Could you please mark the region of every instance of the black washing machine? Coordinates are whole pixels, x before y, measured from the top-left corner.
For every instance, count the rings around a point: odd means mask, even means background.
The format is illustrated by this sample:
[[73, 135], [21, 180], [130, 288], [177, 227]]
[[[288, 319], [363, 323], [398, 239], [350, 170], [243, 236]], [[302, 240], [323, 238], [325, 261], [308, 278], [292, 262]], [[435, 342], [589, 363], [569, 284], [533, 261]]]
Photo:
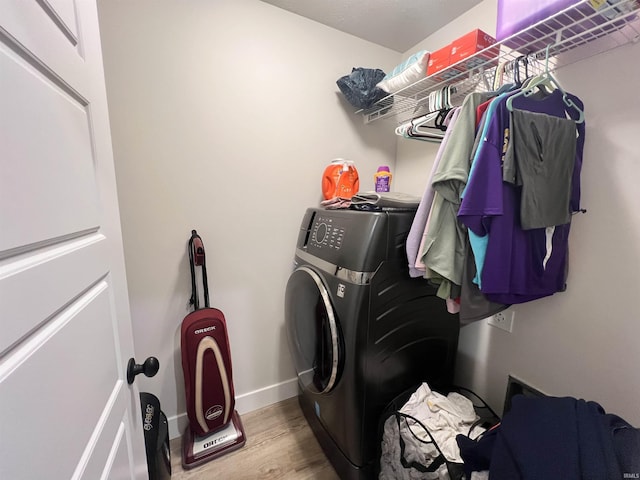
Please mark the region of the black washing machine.
[[287, 283], [285, 298], [286, 328], [300, 388], [299, 402], [322, 448], [343, 480], [372, 478], [376, 467], [378, 443], [378, 422], [383, 409], [395, 396], [421, 381], [426, 381], [434, 387], [451, 385], [459, 331], [459, 316], [448, 314], [443, 300], [435, 296], [435, 290], [422, 279], [411, 279], [408, 273], [405, 244], [415, 211], [370, 211], [308, 209], [304, 216], [298, 238], [295, 259], [295, 268]]

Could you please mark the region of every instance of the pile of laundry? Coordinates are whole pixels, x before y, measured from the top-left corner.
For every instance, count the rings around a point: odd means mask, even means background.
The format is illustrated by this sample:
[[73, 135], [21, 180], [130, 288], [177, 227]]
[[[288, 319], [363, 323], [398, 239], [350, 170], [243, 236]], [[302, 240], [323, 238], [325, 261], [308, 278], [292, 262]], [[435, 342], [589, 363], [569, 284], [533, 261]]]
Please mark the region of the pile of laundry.
[[405, 405], [386, 419], [381, 443], [380, 480], [411, 480], [415, 479], [440, 480], [619, 480], [640, 478], [640, 430], [616, 415], [607, 413], [599, 403], [567, 397], [532, 397], [521, 395], [513, 397], [510, 410], [504, 416], [502, 422], [487, 430], [477, 426], [478, 417], [470, 399], [457, 393], [451, 393], [445, 396], [431, 390], [424, 382]]
[[431, 390], [427, 383], [423, 383], [411, 396], [404, 406], [395, 414], [388, 417], [385, 422], [381, 447], [380, 470], [379, 480], [416, 480], [420, 479], [435, 480], [453, 480], [448, 471], [454, 464], [462, 465], [463, 461], [456, 440], [457, 435], [475, 438], [483, 432], [484, 428], [476, 425], [479, 418], [470, 399], [456, 392], [451, 392], [446, 396]]

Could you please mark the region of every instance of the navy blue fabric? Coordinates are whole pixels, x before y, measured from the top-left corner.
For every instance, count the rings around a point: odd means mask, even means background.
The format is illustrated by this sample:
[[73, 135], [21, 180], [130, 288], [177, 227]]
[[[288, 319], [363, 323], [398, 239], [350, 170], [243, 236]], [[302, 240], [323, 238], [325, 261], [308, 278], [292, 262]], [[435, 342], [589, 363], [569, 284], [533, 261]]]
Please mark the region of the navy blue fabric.
[[587, 402], [583, 400], [576, 400], [578, 434], [582, 479], [587, 480], [612, 479], [622, 479], [619, 468], [604, 409], [598, 404], [594, 402]]
[[474, 440], [464, 435], [460, 434], [456, 436], [456, 441], [460, 450], [461, 459], [463, 459], [466, 478], [469, 479], [473, 471], [484, 471], [489, 470], [494, 445], [499, 427], [497, 427], [486, 432], [479, 439]]
[[473, 441], [461, 435], [456, 438], [468, 477], [471, 471], [490, 469], [490, 480], [622, 480], [630, 478], [640, 478], [640, 429], [635, 428], [616, 415], [607, 414], [598, 403], [571, 398], [543, 397], [529, 397], [518, 395], [513, 398], [511, 410], [505, 415], [499, 427], [487, 433], [485, 441]]
[[376, 86], [386, 75], [381, 69], [353, 68], [351, 74], [340, 78], [336, 82], [340, 90], [351, 105], [357, 108], [369, 108], [389, 94]]
[[517, 396], [513, 398], [512, 408], [503, 420], [492, 454], [490, 469], [490, 480], [614, 480], [635, 477], [622, 475], [640, 473], [640, 432], [616, 416], [607, 414], [599, 404], [573, 398], [542, 397], [536, 398]]
[[620, 470], [624, 478], [640, 478], [640, 429], [635, 428], [619, 417], [615, 415], [610, 414], [605, 417], [606, 428], [610, 431], [613, 438], [613, 443]]
[[575, 399], [546, 397], [536, 398], [516, 396], [513, 400], [511, 409], [503, 419], [496, 441], [490, 465], [490, 480], [580, 480], [580, 468], [577, 421]]

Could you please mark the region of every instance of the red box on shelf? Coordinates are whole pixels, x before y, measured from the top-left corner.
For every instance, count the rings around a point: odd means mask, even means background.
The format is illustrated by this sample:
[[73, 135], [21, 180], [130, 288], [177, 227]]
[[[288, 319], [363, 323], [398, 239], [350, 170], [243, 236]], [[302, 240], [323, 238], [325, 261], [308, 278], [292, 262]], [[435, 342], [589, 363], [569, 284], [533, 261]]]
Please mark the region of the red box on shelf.
[[[487, 62], [493, 60], [497, 60], [500, 50], [499, 46], [488, 50], [480, 55], [474, 55], [496, 43], [495, 39], [481, 30], [477, 29], [466, 34], [452, 42], [451, 46], [450, 63], [452, 65], [472, 56], [469, 60], [460, 64], [465, 69], [470, 69]], [[495, 65], [495, 61], [489, 65]]]
[[450, 65], [450, 59], [451, 45], [447, 45], [447, 46], [430, 53], [426, 74], [428, 77], [444, 69]]

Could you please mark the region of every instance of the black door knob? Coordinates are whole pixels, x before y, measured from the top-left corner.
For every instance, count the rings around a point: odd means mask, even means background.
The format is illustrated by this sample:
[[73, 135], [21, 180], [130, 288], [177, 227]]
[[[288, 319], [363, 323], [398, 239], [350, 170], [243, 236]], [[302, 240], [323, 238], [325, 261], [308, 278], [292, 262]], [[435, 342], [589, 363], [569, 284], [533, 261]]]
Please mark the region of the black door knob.
[[135, 379], [135, 376], [141, 373], [148, 377], [152, 377], [158, 372], [159, 368], [159, 362], [157, 358], [153, 357], [148, 357], [143, 364], [136, 364], [134, 358], [130, 358], [128, 362], [127, 371], [127, 380], [128, 384], [132, 384]]

